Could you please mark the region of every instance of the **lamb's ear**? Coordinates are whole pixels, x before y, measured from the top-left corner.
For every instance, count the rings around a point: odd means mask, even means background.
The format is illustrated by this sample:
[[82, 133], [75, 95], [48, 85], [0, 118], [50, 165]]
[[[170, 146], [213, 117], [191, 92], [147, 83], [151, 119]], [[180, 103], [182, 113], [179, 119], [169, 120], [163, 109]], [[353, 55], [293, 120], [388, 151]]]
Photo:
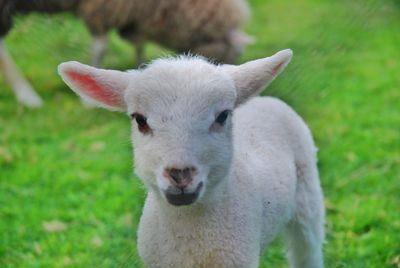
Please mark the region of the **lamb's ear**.
[[126, 110], [126, 105], [124, 101], [124, 90], [127, 88], [129, 79], [128, 73], [119, 71], [99, 69], [74, 61], [70, 61], [60, 64], [58, 67], [58, 72], [66, 84], [76, 93], [84, 99], [111, 110], [115, 110], [122, 111]]
[[286, 49], [279, 52], [270, 57], [251, 61], [238, 66], [226, 65], [220, 66], [233, 78], [237, 92], [237, 98], [236, 105], [240, 104], [244, 102], [252, 96], [259, 93], [268, 85], [272, 82], [275, 77], [283, 70], [290, 61], [292, 57], [292, 50]]

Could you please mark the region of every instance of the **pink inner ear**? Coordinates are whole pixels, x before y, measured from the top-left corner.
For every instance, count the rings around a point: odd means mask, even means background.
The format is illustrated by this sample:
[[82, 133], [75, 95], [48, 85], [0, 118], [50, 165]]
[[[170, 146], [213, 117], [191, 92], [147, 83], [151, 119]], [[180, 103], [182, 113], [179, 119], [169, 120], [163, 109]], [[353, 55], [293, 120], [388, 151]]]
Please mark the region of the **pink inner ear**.
[[73, 71], [67, 71], [66, 74], [73, 82], [77, 84], [77, 86], [82, 93], [92, 99], [112, 107], [121, 107], [122, 105], [121, 101], [121, 97], [114, 93], [112, 88], [103, 85], [97, 81], [91, 76], [86, 74], [86, 75]]
[[276, 75], [284, 64], [286, 62], [282, 62], [280, 63], [273, 68], [272, 71], [272, 75]]

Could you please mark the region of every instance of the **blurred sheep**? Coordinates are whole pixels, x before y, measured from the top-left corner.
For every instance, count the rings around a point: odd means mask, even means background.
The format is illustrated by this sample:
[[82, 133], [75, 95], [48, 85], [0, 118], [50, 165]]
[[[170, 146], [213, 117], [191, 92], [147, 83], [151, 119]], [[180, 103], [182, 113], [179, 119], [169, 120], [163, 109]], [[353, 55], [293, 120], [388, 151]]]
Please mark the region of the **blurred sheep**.
[[143, 45], [145, 41], [153, 41], [165, 47], [180, 53], [189, 52], [207, 57], [219, 62], [233, 63], [240, 55], [245, 44], [251, 42], [251, 38], [239, 30], [250, 14], [246, 0], [189, 0], [185, 1], [173, 0], [166, 1], [158, 0], [116, 0], [112, 1], [104, 0], [0, 0], [0, 67], [6, 79], [11, 85], [19, 102], [29, 107], [38, 107], [42, 106], [42, 101], [32, 87], [21, 75], [7, 52], [3, 41], [4, 37], [11, 28], [13, 15], [18, 13], [39, 12], [53, 13], [67, 11], [72, 12], [83, 19], [93, 37], [91, 48], [91, 64], [98, 67], [100, 65], [107, 46], [107, 32], [112, 29], [117, 29], [122, 37], [135, 45], [137, 64], [144, 62]]

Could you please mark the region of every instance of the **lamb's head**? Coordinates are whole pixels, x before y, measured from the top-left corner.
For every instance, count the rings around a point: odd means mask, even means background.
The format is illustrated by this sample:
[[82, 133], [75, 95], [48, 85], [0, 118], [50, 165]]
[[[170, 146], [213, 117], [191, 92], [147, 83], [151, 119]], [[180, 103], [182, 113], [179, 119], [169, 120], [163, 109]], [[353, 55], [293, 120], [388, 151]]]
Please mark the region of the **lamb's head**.
[[124, 72], [98, 69], [75, 62], [67, 62], [59, 65], [59, 72], [65, 82], [79, 95], [109, 109], [125, 111], [132, 119], [132, 138], [134, 143], [136, 172], [150, 191], [154, 191], [172, 205], [187, 205], [197, 202], [206, 202], [216, 196], [215, 189], [227, 182], [233, 151], [232, 126], [232, 113], [235, 107], [257, 93], [275, 77], [289, 62], [292, 54], [290, 50], [284, 50], [268, 58], [252, 61], [239, 66], [225, 65], [217, 66], [197, 57], [180, 57], [173, 59], [163, 59], [155, 61], [143, 70]]

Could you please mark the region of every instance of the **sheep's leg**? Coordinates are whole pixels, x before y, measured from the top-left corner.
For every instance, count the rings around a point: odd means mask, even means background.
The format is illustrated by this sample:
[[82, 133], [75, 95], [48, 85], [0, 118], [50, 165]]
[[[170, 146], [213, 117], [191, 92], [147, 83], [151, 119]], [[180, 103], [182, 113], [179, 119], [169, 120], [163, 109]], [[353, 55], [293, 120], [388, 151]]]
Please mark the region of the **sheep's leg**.
[[107, 47], [108, 40], [106, 34], [101, 34], [103, 35], [94, 35], [93, 38], [91, 46], [91, 52], [90, 50], [91, 56], [91, 65], [95, 67], [101, 67], [101, 63], [104, 57], [105, 52]]
[[136, 66], [138, 67], [145, 62], [144, 53], [144, 41], [142, 40], [137, 40], [135, 43], [136, 61]]
[[2, 39], [0, 37], [0, 68], [9, 84], [10, 84], [15, 94], [18, 101], [22, 104], [28, 107], [35, 108], [42, 106], [43, 102], [39, 96], [32, 87], [24, 78], [19, 72], [11, 57], [8, 53]]
[[221, 40], [217, 40], [202, 44], [199, 45], [190, 49], [190, 52], [196, 55], [201, 55], [210, 59], [220, 62], [231, 64], [237, 60], [241, 53], [242, 52], [224, 40], [222, 38]]
[[[91, 61], [91, 65], [98, 68], [101, 67], [101, 64], [105, 54], [107, 48], [108, 42], [107, 34], [95, 34], [92, 39], [90, 55]], [[81, 98], [81, 102], [84, 107], [91, 108], [95, 107], [96, 105], [87, 100]]]
[[127, 25], [129, 26], [119, 29], [120, 36], [129, 42], [135, 47], [136, 65], [138, 67], [145, 62], [144, 49], [145, 38], [144, 38], [138, 34], [137, 33], [134, 25]]
[[324, 209], [322, 192], [319, 184], [318, 173], [315, 167], [304, 165], [297, 165], [297, 174], [298, 179], [296, 193], [296, 210], [293, 219], [287, 225], [285, 231], [288, 249], [288, 258], [292, 267], [299, 268], [319, 268], [323, 267], [323, 260], [322, 247], [324, 240]]
[[135, 49], [136, 63], [136, 67], [138, 67], [145, 62], [144, 50], [144, 46], [145, 40], [140, 36], [134, 33], [129, 33], [125, 32], [122, 36], [127, 40], [134, 45]]

